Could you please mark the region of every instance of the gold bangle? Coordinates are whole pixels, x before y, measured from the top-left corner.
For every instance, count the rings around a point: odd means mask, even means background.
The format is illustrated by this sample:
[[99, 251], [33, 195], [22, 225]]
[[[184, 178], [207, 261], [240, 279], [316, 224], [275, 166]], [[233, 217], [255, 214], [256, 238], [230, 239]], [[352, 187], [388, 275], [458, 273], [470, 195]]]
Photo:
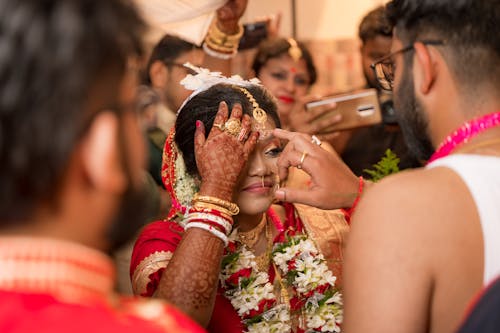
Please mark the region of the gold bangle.
[[211, 25], [209, 29], [208, 34], [216, 39], [226, 40], [228, 41], [235, 42], [239, 42], [239, 41], [243, 35], [244, 30], [242, 25], [240, 22], [238, 25], [238, 31], [234, 34], [227, 34], [220, 30], [217, 25], [217, 20], [214, 20]]
[[238, 45], [226, 46], [225, 46], [218, 44], [215, 42], [209, 37], [208, 36], [205, 40], [205, 43], [212, 49], [217, 51], [221, 51], [225, 53], [230, 53], [234, 52], [237, 48]]
[[231, 221], [232, 224], [232, 221], [231, 212], [227, 209], [221, 206], [214, 204], [201, 201], [194, 201], [192, 204], [193, 208], [203, 210], [208, 209], [212, 210], [216, 210], [225, 218]]
[[216, 197], [204, 195], [200, 195], [196, 193], [193, 198], [193, 202], [203, 202], [212, 204], [220, 206], [228, 210], [231, 215], [237, 215], [239, 212], [239, 208], [236, 204]]
[[233, 48], [239, 44], [239, 42], [238, 40], [234, 41], [222, 38], [218, 38], [213, 36], [214, 35], [207, 35], [205, 39], [206, 42], [207, 40], [215, 44], [221, 46], [219, 47]]
[[211, 49], [215, 51], [228, 54], [232, 54], [236, 53], [239, 45], [239, 42], [243, 34], [243, 28], [241, 24], [238, 25], [238, 33], [231, 35], [229, 35], [221, 31], [217, 26], [217, 22], [213, 21], [204, 40], [206, 45]]

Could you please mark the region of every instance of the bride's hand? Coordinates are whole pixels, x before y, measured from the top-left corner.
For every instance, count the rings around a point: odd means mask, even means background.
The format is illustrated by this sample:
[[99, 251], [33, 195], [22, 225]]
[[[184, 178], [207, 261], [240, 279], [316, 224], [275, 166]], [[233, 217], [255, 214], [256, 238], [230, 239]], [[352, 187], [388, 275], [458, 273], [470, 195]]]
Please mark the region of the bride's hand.
[[234, 189], [239, 176], [256, 144], [258, 137], [258, 132], [251, 132], [251, 118], [247, 115], [242, 115], [242, 108], [240, 104], [234, 104], [231, 115], [228, 120], [228, 105], [224, 102], [219, 103], [219, 109], [208, 137], [205, 138], [205, 129], [202, 121], [197, 121], [194, 141], [195, 147], [195, 155], [198, 169], [201, 179], [200, 194], [205, 195], [214, 196], [224, 200], [231, 201]]

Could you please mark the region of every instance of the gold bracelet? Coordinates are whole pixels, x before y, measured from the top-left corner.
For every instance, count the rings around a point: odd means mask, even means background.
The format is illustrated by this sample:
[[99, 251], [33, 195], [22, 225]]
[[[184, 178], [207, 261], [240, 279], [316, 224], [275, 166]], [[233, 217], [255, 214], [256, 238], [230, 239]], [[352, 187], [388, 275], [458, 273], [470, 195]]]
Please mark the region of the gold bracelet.
[[237, 215], [239, 212], [239, 208], [236, 204], [216, 197], [204, 195], [200, 195], [196, 193], [193, 198], [193, 203], [199, 202], [203, 202], [212, 204], [220, 206], [228, 210], [231, 215]]
[[209, 29], [208, 34], [216, 40], [222, 40], [235, 43], [238, 44], [240, 39], [243, 35], [244, 30], [242, 25], [240, 22], [238, 25], [238, 30], [239, 31], [234, 34], [227, 34], [223, 32], [218, 28], [217, 24], [217, 20], [214, 20], [211, 25]]
[[213, 21], [204, 40], [206, 45], [211, 49], [215, 51], [230, 54], [236, 53], [239, 45], [239, 42], [243, 34], [243, 28], [240, 23], [238, 27], [239, 29], [236, 34], [230, 35], [226, 34], [220, 30], [217, 26], [217, 22]]
[[194, 209], [206, 210], [204, 209], [216, 210], [225, 218], [231, 221], [232, 224], [232, 219], [231, 212], [227, 209], [219, 205], [214, 204], [201, 201], [193, 201], [192, 205]]
[[220, 51], [226, 53], [231, 53], [235, 51], [236, 48], [237, 50], [238, 44], [229, 46], [217, 44], [215, 41], [213, 41], [211, 37], [207, 36], [206, 40], [205, 38], [205, 43], [212, 49], [218, 51]]

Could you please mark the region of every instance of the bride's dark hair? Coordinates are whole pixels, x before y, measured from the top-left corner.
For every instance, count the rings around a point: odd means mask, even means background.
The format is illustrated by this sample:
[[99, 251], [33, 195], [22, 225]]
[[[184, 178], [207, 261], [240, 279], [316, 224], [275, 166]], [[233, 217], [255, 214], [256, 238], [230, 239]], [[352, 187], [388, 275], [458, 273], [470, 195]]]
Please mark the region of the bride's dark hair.
[[[194, 137], [196, 120], [200, 120], [204, 124], [207, 136], [211, 129], [221, 101], [225, 101], [228, 105], [230, 114], [235, 103], [239, 103], [242, 105], [243, 113], [252, 116], [253, 107], [249, 100], [242, 91], [231, 85], [223, 84], [217, 84], [195, 96], [184, 105], [178, 114], [175, 125], [175, 142], [184, 159], [187, 172], [192, 175], [198, 175], [198, 171], [194, 154]], [[274, 99], [262, 86], [253, 85], [249, 87], [245, 87], [252, 95], [262, 109], [266, 111], [269, 120], [271, 118], [278, 129], [281, 125]]]

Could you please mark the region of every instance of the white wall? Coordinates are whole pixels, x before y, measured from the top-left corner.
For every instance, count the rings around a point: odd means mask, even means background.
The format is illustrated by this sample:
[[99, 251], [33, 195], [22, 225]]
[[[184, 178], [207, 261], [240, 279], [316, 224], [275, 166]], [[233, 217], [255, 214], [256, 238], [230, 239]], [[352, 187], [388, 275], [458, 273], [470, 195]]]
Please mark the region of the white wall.
[[[356, 38], [357, 34], [357, 27], [363, 15], [376, 6], [384, 4], [388, 0], [296, 0], [297, 32], [297, 39], [304, 40], [317, 39], [333, 39]], [[245, 16], [245, 21], [251, 21], [263, 16], [282, 12], [282, 17], [280, 34], [289, 37], [292, 33], [291, 6], [291, 0], [249, 0], [247, 10]]]

